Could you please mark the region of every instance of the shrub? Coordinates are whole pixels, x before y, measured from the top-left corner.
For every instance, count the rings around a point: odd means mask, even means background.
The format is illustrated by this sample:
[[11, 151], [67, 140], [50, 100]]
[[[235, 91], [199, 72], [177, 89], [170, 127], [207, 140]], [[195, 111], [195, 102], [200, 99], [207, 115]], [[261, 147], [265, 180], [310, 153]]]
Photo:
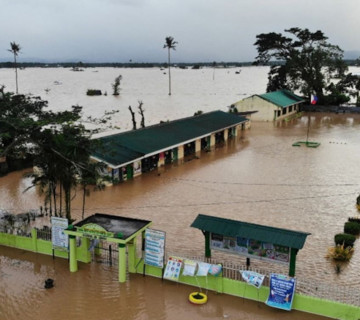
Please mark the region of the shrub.
[[356, 217], [349, 217], [348, 220], [350, 222], [354, 222], [360, 224], [360, 218]]
[[344, 245], [338, 245], [334, 247], [328, 249], [328, 253], [327, 257], [337, 261], [349, 261], [351, 258], [353, 254], [354, 250], [354, 248], [348, 247], [345, 248]]
[[90, 96], [98, 95], [102, 95], [102, 94], [101, 90], [93, 89], [88, 89], [86, 94]]
[[344, 226], [344, 233], [346, 233], [354, 235], [359, 235], [360, 233], [360, 224], [359, 224], [355, 222], [346, 222]]
[[336, 234], [334, 238], [335, 244], [336, 245], [344, 245], [344, 247], [353, 247], [354, 243], [356, 239], [356, 238], [354, 235], [345, 233], [340, 233], [342, 234]]

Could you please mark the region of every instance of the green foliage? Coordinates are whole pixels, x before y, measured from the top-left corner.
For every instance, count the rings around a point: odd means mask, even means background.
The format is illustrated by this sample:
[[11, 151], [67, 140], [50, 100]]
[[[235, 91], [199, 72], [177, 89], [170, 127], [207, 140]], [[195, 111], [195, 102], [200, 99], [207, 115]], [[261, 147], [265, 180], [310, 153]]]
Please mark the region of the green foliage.
[[356, 222], [346, 222], [344, 226], [344, 233], [347, 233], [353, 235], [359, 235], [360, 233], [360, 224], [359, 224]]
[[[50, 212], [60, 216], [64, 210], [67, 218], [71, 221], [71, 201], [73, 197], [72, 192], [83, 177], [83, 186], [89, 184], [89, 160], [93, 145], [91, 134], [98, 129], [89, 131], [81, 123], [82, 110], [81, 106], [73, 106], [71, 111], [55, 112], [45, 110], [47, 103], [38, 97], [29, 97], [22, 95], [14, 95], [10, 93], [4, 93], [4, 88], [0, 88], [1, 95], [0, 100], [0, 157], [5, 156], [7, 161], [12, 161], [23, 158], [26, 154], [31, 153], [35, 165], [38, 170], [31, 174], [33, 185], [39, 186], [45, 196], [45, 208], [50, 207]], [[91, 119], [96, 123], [105, 124], [113, 112], [109, 112], [101, 119]], [[65, 210], [61, 207], [65, 203]], [[96, 173], [91, 174], [96, 177]]]
[[336, 234], [334, 238], [334, 241], [336, 245], [344, 245], [344, 247], [353, 247], [354, 243], [356, 239], [356, 238], [354, 235], [345, 233], [340, 233], [342, 234]]
[[326, 257], [331, 258], [336, 261], [349, 261], [352, 257], [354, 250], [352, 247], [344, 247], [344, 245], [337, 245], [334, 247], [332, 247], [328, 249], [328, 253]]
[[229, 106], [229, 113], [238, 113], [238, 110], [235, 105], [233, 105], [233, 104]]
[[86, 94], [89, 96], [91, 96], [102, 95], [102, 94], [101, 90], [95, 89], [88, 89]]
[[348, 220], [350, 222], [354, 222], [360, 224], [360, 218], [358, 217], [349, 217]]
[[269, 73], [267, 91], [272, 91], [280, 89], [298, 90], [310, 99], [311, 94], [315, 93], [319, 99], [319, 103], [323, 103], [324, 91], [328, 79], [334, 74], [338, 75], [343, 75], [346, 70], [346, 66], [343, 60], [343, 51], [338, 47], [327, 42], [327, 38], [321, 31], [311, 32], [307, 29], [293, 28], [284, 31], [290, 35], [290, 38], [279, 33], [270, 33], [257, 35], [255, 45], [258, 51], [258, 55], [256, 59], [256, 64], [268, 64], [271, 60], [279, 62], [272, 66]]

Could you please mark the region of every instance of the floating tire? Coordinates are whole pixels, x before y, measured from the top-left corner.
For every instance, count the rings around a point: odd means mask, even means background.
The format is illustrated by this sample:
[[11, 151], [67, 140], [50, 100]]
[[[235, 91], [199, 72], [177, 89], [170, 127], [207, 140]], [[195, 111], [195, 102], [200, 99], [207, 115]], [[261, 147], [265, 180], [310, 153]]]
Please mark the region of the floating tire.
[[207, 295], [203, 294], [205, 293], [198, 292], [194, 292], [189, 295], [189, 301], [194, 304], [198, 305], [205, 304], [207, 301]]

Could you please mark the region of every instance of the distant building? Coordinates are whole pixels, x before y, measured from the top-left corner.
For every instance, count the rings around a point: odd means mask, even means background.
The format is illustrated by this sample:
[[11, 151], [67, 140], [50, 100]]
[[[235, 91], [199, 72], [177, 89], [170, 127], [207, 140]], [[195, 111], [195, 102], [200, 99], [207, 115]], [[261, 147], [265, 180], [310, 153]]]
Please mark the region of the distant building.
[[218, 145], [226, 144], [228, 140], [233, 139], [238, 135], [240, 130], [244, 130], [249, 120], [242, 116], [237, 115], [220, 111], [214, 111], [195, 116], [162, 123], [144, 128], [103, 137], [96, 140], [97, 146], [92, 155], [94, 161], [102, 162], [106, 164], [107, 168], [103, 174], [111, 177], [113, 181], [124, 181], [167, 164], [183, 162], [186, 157], [199, 157], [202, 150], [208, 151], [215, 148]]
[[305, 102], [305, 99], [287, 90], [278, 90], [280, 91], [271, 92], [264, 94], [251, 96], [235, 103], [232, 107], [237, 109], [238, 112], [251, 112], [258, 111], [252, 114], [251, 120], [256, 121], [271, 121], [280, 120], [288, 117], [295, 114], [299, 111], [299, 107], [301, 103]]

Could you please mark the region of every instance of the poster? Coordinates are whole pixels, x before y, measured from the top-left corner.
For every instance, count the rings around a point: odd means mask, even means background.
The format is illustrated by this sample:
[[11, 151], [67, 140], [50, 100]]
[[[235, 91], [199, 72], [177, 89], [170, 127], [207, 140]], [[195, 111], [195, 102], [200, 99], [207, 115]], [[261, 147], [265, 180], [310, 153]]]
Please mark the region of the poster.
[[68, 228], [68, 221], [66, 218], [52, 217], [51, 216], [52, 234], [52, 244], [54, 248], [68, 249], [68, 235], [66, 235], [63, 231]]
[[244, 281], [251, 285], [252, 285], [259, 289], [261, 286], [265, 277], [264, 275], [251, 271], [240, 271], [241, 274]]
[[278, 274], [271, 274], [270, 279], [270, 291], [268, 299], [265, 303], [270, 306], [273, 307], [285, 310], [290, 311], [292, 307], [293, 298], [295, 293], [296, 279], [286, 276]]
[[164, 274], [164, 278], [170, 280], [178, 281], [180, 275], [180, 271], [182, 266], [183, 260], [179, 258], [173, 257], [169, 257], [165, 270]]
[[145, 256], [144, 261], [146, 265], [151, 265], [156, 267], [163, 268], [164, 264], [164, 259], [165, 237], [165, 232], [157, 230], [151, 229], [146, 229], [145, 234]]
[[257, 257], [261, 259], [268, 259], [277, 262], [289, 263], [290, 259], [290, 248], [288, 247], [260, 241], [248, 238], [240, 237], [232, 237], [224, 236], [219, 234], [211, 233], [210, 243], [211, 249], [219, 250], [246, 256], [251, 258], [252, 257]]

